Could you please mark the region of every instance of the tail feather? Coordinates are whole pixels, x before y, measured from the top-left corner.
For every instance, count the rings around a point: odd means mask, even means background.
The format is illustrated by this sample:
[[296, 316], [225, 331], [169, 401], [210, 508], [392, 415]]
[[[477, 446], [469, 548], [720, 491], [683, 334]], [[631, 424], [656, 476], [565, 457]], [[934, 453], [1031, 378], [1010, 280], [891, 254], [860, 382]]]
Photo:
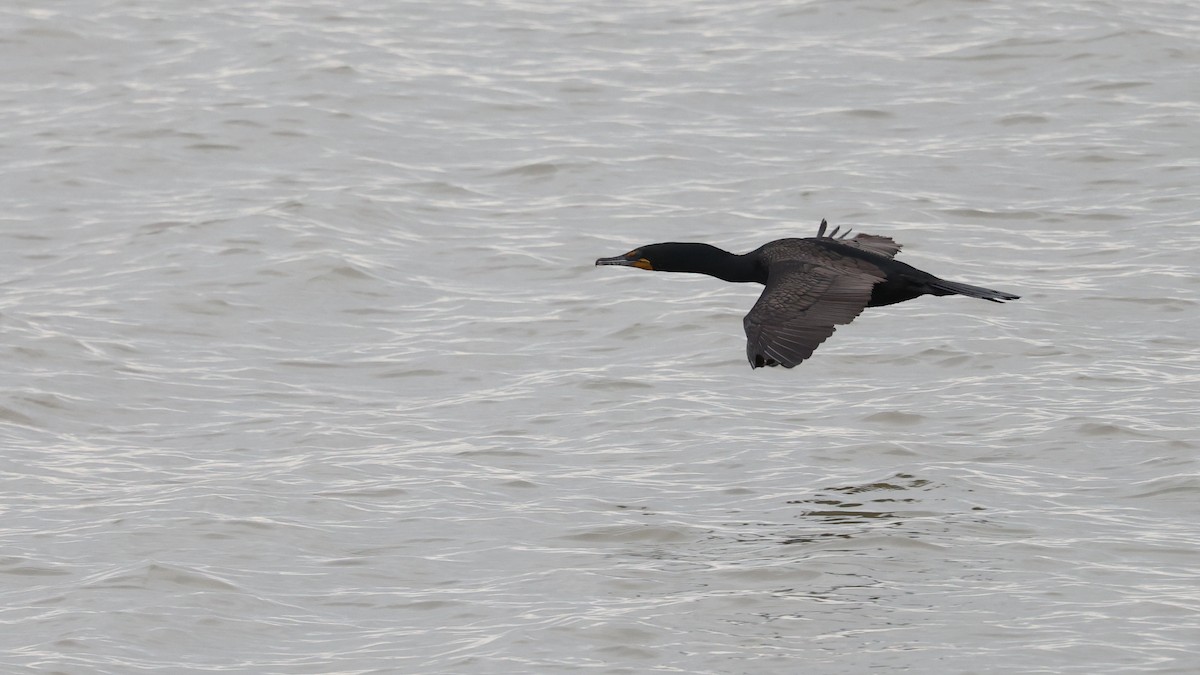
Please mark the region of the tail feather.
[[933, 295], [951, 295], [956, 294], [996, 302], [1000, 302], [1019, 299], [1018, 295], [957, 282], [936, 279], [927, 283], [934, 291]]

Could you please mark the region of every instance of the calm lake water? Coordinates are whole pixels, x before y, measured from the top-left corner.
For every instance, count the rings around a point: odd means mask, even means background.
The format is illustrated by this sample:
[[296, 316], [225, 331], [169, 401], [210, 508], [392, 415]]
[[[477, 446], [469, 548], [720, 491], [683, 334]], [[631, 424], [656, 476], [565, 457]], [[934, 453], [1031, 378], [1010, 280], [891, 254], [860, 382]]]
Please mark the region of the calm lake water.
[[[16, 0], [0, 8], [0, 320], [5, 371], [0, 410], [0, 665], [10, 673], [872, 673], [1195, 673], [1200, 646], [1200, 87], [1200, 6], [1193, 2], [833, 1], [560, 2], [154, 2]], [[944, 277], [1022, 294], [1013, 304], [936, 297], [868, 311], [795, 370], [748, 368], [741, 322], [760, 289], [701, 277], [593, 267], [593, 260], [656, 241], [705, 241], [741, 252], [778, 237], [812, 235], [821, 218], [905, 243], [900, 259]]]

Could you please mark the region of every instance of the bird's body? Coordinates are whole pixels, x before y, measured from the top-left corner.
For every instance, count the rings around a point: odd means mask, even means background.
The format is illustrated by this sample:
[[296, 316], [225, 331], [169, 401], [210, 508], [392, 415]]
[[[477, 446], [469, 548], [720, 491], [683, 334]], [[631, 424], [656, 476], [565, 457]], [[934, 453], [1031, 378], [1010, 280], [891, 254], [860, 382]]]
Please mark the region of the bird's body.
[[901, 246], [888, 237], [860, 234], [853, 238], [837, 237], [837, 228], [826, 235], [826, 222], [822, 221], [817, 237], [781, 239], [767, 243], [750, 253], [737, 255], [705, 243], [666, 243], [644, 246], [618, 257], [597, 259], [596, 264], [633, 266], [648, 270], [702, 273], [732, 282], [760, 283], [767, 287], [744, 320], [748, 357], [752, 368], [781, 365], [790, 369], [804, 360], [840, 325], [849, 323], [866, 307], [894, 304], [925, 295], [962, 295], [998, 302], [1019, 298], [1012, 294], [942, 279], [894, 259]]

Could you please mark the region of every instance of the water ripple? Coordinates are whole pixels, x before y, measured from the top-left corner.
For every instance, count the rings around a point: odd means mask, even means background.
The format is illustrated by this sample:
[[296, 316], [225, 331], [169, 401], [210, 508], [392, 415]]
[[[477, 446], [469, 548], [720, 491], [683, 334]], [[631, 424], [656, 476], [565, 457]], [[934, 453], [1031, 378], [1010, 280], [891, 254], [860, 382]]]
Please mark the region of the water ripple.
[[[0, 308], [9, 378], [1, 404], [3, 663], [14, 670], [113, 673], [147, 670], [258, 672], [772, 672], [969, 671], [984, 663], [997, 672], [1188, 672], [1196, 645], [1197, 449], [1196, 152], [1191, 125], [1195, 14], [1169, 3], [1046, 5], [1036, 25], [1013, 3], [802, 5], [745, 2], [593, 7], [467, 0], [419, 5], [212, 4], [190, 8], [109, 3], [83, 14], [34, 6], [0, 9], [6, 119]], [[593, 259], [653, 241], [708, 241], [745, 252], [770, 239], [811, 232], [820, 218], [902, 240], [905, 261], [949, 277], [1014, 289], [1024, 299], [1000, 307], [948, 297], [867, 311], [796, 371], [749, 371], [740, 321], [759, 290], [695, 277], [594, 268]]]

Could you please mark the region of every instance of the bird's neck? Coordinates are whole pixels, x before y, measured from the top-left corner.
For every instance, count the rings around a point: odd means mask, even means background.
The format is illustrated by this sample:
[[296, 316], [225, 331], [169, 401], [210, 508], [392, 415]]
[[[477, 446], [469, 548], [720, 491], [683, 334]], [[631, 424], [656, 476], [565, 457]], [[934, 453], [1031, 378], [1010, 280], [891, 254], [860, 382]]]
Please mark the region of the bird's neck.
[[766, 275], [754, 256], [735, 254], [707, 244], [694, 244], [684, 264], [677, 268], [664, 270], [669, 271], [690, 272], [710, 275], [728, 282], [749, 283], [766, 283]]

